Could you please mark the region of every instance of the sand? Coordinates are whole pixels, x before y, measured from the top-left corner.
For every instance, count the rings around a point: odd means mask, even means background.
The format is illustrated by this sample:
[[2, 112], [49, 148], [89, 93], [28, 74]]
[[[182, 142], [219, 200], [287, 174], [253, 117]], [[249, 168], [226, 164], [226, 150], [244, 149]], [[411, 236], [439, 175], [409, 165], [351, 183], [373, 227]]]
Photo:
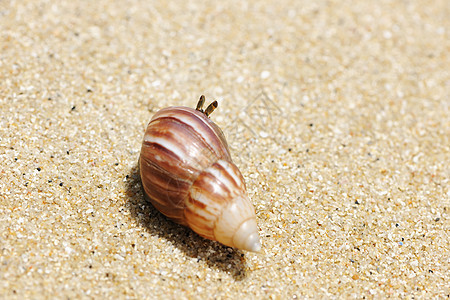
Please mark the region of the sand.
[[[450, 166], [450, 3], [446, 1], [189, 1], [0, 1], [0, 299], [90, 298], [99, 299], [135, 299], [170, 298], [191, 299], [400, 298], [448, 299], [450, 292], [449, 191]], [[200, 95], [219, 100], [219, 107], [210, 117], [224, 130], [235, 162], [243, 174], [256, 211], [263, 247], [258, 254], [233, 249], [205, 239], [165, 218], [143, 198], [137, 166], [144, 130], [153, 113], [172, 104], [194, 107]]]

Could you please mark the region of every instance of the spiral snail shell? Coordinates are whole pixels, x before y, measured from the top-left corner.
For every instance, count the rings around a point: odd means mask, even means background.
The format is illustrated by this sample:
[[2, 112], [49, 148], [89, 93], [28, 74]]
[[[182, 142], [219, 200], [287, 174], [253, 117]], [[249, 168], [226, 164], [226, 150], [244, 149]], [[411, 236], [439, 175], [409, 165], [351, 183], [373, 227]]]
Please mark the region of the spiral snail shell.
[[196, 109], [178, 106], [165, 108], [157, 112], [150, 121], [145, 133], [139, 160], [140, 174], [144, 190], [153, 206], [166, 216], [178, 223], [189, 227], [201, 236], [211, 240], [217, 241], [225, 245], [249, 251], [258, 252], [261, 248], [256, 220], [255, 210], [247, 195], [244, 180], [239, 170], [232, 161], [226, 140], [221, 130], [214, 122], [209, 119], [209, 115], [217, 106], [217, 101], [212, 102], [203, 112], [205, 98], [202, 94]]

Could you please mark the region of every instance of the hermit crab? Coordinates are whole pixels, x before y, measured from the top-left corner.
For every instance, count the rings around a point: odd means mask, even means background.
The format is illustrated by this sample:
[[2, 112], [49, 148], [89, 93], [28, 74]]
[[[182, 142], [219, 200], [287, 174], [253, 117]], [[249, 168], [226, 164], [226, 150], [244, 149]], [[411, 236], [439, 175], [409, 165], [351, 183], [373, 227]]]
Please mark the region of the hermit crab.
[[140, 174], [145, 193], [152, 204], [163, 214], [175, 222], [187, 226], [204, 238], [217, 241], [225, 245], [249, 251], [260, 252], [261, 246], [256, 219], [255, 210], [247, 194], [243, 176], [232, 160], [225, 137], [222, 131], [209, 117], [217, 106], [216, 100], [203, 110], [205, 98], [202, 94], [195, 109], [179, 106], [168, 107], [157, 112], [150, 121], [145, 132], [139, 160]]

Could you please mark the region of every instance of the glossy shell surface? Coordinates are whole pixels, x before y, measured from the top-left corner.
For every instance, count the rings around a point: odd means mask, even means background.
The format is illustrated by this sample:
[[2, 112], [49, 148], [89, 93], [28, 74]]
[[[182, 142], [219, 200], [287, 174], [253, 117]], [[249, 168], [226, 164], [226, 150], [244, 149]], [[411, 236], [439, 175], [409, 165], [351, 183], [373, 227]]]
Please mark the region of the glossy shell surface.
[[186, 107], [176, 106], [163, 109], [155, 114], [148, 125], [144, 136], [139, 163], [141, 178], [145, 193], [153, 205], [162, 213], [177, 223], [187, 226], [205, 238], [218, 241], [228, 246], [250, 251], [258, 252], [261, 247], [256, 221], [255, 210], [247, 195], [244, 180], [239, 170], [232, 161], [225, 138], [220, 128], [202, 111]]

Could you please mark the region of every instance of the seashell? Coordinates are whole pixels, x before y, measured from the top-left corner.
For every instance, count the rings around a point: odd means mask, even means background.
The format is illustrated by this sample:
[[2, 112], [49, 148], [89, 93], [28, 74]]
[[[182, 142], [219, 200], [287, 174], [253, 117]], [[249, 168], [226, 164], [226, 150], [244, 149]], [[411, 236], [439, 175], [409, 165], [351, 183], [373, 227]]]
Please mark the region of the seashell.
[[226, 140], [221, 129], [208, 117], [217, 106], [216, 100], [203, 111], [205, 98], [202, 94], [196, 109], [178, 106], [165, 108], [157, 112], [150, 121], [146, 130], [141, 150], [139, 163], [141, 179], [145, 193], [154, 207], [173, 221], [188, 227], [204, 238], [217, 241], [225, 245], [249, 251], [258, 252], [261, 248], [256, 220], [255, 210], [248, 197], [243, 177], [232, 161]]

